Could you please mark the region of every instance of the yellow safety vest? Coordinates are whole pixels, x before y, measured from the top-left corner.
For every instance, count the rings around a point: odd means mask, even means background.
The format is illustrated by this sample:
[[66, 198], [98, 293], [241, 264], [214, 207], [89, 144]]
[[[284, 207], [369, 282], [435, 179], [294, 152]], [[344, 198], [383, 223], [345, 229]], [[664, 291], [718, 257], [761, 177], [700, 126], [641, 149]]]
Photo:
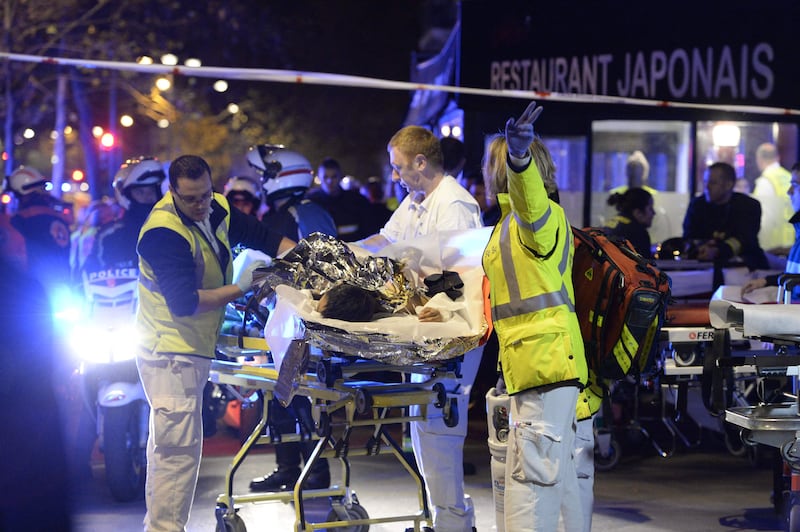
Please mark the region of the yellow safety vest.
[[[141, 348], [149, 352], [199, 355], [212, 358], [224, 316], [224, 307], [189, 316], [176, 316], [171, 313], [150, 264], [140, 257], [139, 299], [140, 303], [137, 319]], [[221, 271], [220, 261], [198, 226], [185, 224], [177, 212], [171, 195], [169, 191], [154, 207], [141, 230], [139, 240], [149, 230], [157, 228], [169, 229], [186, 239], [190, 247], [195, 265], [195, 274], [198, 289], [213, 289], [232, 283], [232, 266], [229, 260], [225, 273]], [[227, 215], [214, 231], [220, 242], [229, 249], [228, 229], [230, 225], [230, 209], [224, 195], [215, 193], [214, 198], [225, 210]]]
[[576, 420], [580, 421], [588, 418], [598, 412], [602, 404], [603, 396], [604, 392], [600, 382], [595, 375], [593, 371], [589, 370], [588, 381], [585, 387], [579, 394], [576, 410]]
[[[499, 358], [506, 386], [510, 394], [545, 386], [569, 383], [582, 386], [587, 382], [588, 372], [580, 330], [574, 308], [574, 294], [572, 282], [573, 242], [572, 232], [562, 207], [548, 199], [539, 173], [533, 162], [521, 175], [509, 170], [509, 194], [497, 195], [503, 218], [495, 227], [483, 256], [483, 266], [489, 280], [493, 322], [500, 343]], [[534, 249], [523, 242], [536, 242], [556, 244], [550, 249]], [[511, 205], [515, 206], [513, 214], [508, 212]]]

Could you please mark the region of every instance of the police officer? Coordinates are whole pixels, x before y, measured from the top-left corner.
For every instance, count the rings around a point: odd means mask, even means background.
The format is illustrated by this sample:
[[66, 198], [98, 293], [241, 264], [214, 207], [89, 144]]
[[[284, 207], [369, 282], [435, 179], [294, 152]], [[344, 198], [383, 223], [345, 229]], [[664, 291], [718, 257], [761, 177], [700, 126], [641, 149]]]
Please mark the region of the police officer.
[[[307, 159], [300, 154], [278, 145], [258, 145], [250, 148], [247, 155], [248, 164], [259, 173], [269, 208], [261, 222], [290, 239], [299, 240], [314, 232], [320, 232], [337, 237], [336, 226], [330, 214], [319, 205], [303, 197], [313, 181], [312, 167]], [[251, 491], [276, 491], [293, 490], [300, 473], [301, 456], [305, 461], [309, 458], [315, 446], [315, 441], [281, 443], [275, 447], [277, 467], [271, 474], [253, 479], [250, 484]], [[309, 433], [313, 428], [309, 398], [295, 395], [288, 409], [281, 406], [277, 400], [273, 399], [272, 411], [277, 425], [281, 433], [294, 433], [297, 419], [301, 419]], [[314, 464], [304, 485], [305, 490], [327, 488], [330, 483], [329, 465], [327, 459], [318, 459]]]
[[112, 267], [137, 267], [138, 258], [136, 248], [139, 232], [152, 208], [162, 198], [161, 185], [166, 177], [163, 167], [155, 157], [141, 157], [127, 160], [123, 163], [115, 176], [113, 185], [117, 202], [125, 211], [120, 220], [103, 228], [96, 238], [91, 252], [84, 265], [84, 271], [104, 269]]
[[28, 270], [30, 275], [41, 282], [52, 298], [52, 292], [59, 286], [67, 286], [70, 278], [69, 260], [70, 256], [70, 231], [69, 227], [72, 222], [72, 212], [46, 191], [47, 181], [37, 169], [21, 166], [8, 177], [9, 188], [17, 198], [19, 203], [18, 212], [11, 218], [11, 223], [24, 238], [26, 247]]

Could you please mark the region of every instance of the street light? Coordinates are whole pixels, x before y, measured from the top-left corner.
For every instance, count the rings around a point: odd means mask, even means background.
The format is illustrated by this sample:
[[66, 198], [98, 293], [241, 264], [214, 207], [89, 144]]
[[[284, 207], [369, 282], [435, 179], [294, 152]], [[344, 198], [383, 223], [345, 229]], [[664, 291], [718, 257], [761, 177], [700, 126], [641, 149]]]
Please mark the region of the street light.
[[155, 85], [159, 91], [164, 92], [170, 89], [172, 85], [172, 83], [169, 78], [165, 77], [160, 77], [156, 80]]

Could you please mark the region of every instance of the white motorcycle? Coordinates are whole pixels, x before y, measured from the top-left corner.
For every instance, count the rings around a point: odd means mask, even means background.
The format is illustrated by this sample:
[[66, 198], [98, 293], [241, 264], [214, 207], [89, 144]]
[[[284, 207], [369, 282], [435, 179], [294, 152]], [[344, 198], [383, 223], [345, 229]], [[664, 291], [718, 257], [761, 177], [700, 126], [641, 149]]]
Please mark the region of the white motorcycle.
[[113, 268], [101, 271], [84, 273], [83, 284], [85, 299], [83, 316], [71, 330], [69, 341], [72, 351], [80, 361], [79, 369], [88, 410], [95, 415], [96, 429], [100, 450], [104, 456], [106, 480], [113, 497], [119, 501], [128, 501], [143, 497], [146, 471], [146, 447], [149, 429], [149, 409], [134, 358], [137, 341], [135, 331], [135, 317], [138, 301], [138, 270], [134, 268]]

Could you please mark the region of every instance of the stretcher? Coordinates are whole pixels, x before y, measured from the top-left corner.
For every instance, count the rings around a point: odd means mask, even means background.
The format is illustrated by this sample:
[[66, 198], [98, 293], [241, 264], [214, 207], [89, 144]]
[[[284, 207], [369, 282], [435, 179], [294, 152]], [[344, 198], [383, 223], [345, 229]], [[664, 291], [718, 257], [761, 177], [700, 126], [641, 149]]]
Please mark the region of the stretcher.
[[[245, 525], [236, 511], [236, 504], [269, 501], [293, 502], [297, 532], [326, 529], [364, 531], [373, 523], [411, 522], [415, 532], [433, 525], [423, 480], [386, 428], [409, 422], [441, 419], [446, 427], [457, 427], [465, 395], [459, 387], [461, 356], [478, 346], [488, 333], [485, 287], [480, 259], [490, 232], [484, 229], [433, 234], [387, 246], [377, 258], [318, 232], [301, 241], [289, 254], [253, 274], [257, 300], [270, 303], [269, 316], [264, 328], [263, 351], [269, 344], [270, 364], [214, 361], [210, 373], [211, 381], [255, 391], [264, 398], [261, 417], [234, 458], [226, 478], [226, 492], [217, 497], [217, 531], [245, 531]], [[417, 487], [419, 507], [400, 516], [369, 517], [352, 488], [349, 457], [388, 454], [396, 459]], [[278, 444], [293, 441], [317, 441], [292, 492], [234, 495], [233, 476], [252, 447], [261, 443]], [[317, 309], [318, 297], [342, 281], [372, 291], [383, 310], [367, 322], [345, 321], [322, 316]], [[431, 294], [427, 306], [439, 298], [440, 309], [450, 317], [439, 322], [424, 322], [406, 310], [420, 292], [420, 282], [446, 272], [456, 272], [464, 292]], [[310, 400], [313, 430], [298, 419], [296, 434], [281, 434], [270, 413], [274, 398], [285, 406], [297, 395]], [[341, 464], [341, 485], [321, 490], [304, 490], [303, 484], [317, 459], [334, 458]], [[329, 497], [332, 507], [326, 521], [312, 523], [305, 517], [304, 500]], [[351, 437], [362, 428], [368, 431], [367, 444], [360, 445]], [[364, 379], [379, 372], [384, 378]], [[244, 340], [238, 349], [247, 349]]]
[[[245, 400], [257, 392], [264, 404], [261, 417], [234, 457], [226, 475], [225, 490], [217, 499], [216, 514], [218, 531], [246, 532], [246, 526], [237, 512], [237, 505], [271, 501], [292, 502], [295, 510], [295, 531], [307, 531], [345, 527], [349, 530], [366, 531], [371, 524], [402, 522], [412, 523], [410, 530], [426, 530], [433, 525], [424, 485], [418, 472], [387, 429], [391, 425], [424, 420], [439, 416], [450, 426], [456, 423], [459, 415], [455, 390], [446, 389], [459, 370], [459, 359], [398, 366], [364, 359], [341, 358], [320, 353], [311, 357], [309, 368], [291, 384], [292, 394], [306, 397], [311, 401], [314, 433], [280, 434], [271, 423], [270, 408], [271, 400], [287, 388], [274, 364], [260, 364], [214, 360], [209, 379], [217, 384], [234, 386], [242, 390], [240, 397]], [[397, 461], [417, 487], [419, 507], [414, 511], [392, 516], [370, 517], [351, 486], [352, 472], [349, 461], [350, 456], [376, 456], [389, 453]], [[310, 440], [318, 441], [314, 451], [306, 463], [292, 492], [233, 494], [234, 475], [251, 450], [257, 445]], [[340, 463], [342, 484], [325, 489], [305, 490], [302, 485], [316, 460], [332, 457]], [[430, 378], [424, 383], [362, 381], [361, 375], [378, 372], [422, 373]], [[314, 498], [330, 498], [331, 510], [325, 522], [310, 523], [305, 519], [304, 502]], [[245, 348], [232, 347], [224, 350], [230, 354], [253, 354], [258, 339], [249, 338]], [[366, 445], [354, 445], [351, 438], [357, 430], [365, 428], [369, 431]], [[420, 415], [407, 415], [407, 407], [420, 404]], [[231, 338], [222, 338], [220, 344], [231, 346]], [[267, 350], [262, 339], [261, 348]]]
[[[719, 336], [726, 335], [728, 330], [737, 330], [749, 338], [774, 345], [772, 352], [741, 355], [732, 354], [722, 342], [714, 351], [715, 371], [712, 382], [712, 406], [717, 407], [721, 406], [718, 374], [746, 364], [753, 366], [760, 375], [786, 378], [792, 389], [783, 391], [778, 395], [792, 400], [771, 402], [765, 399], [754, 405], [731, 406], [723, 410], [725, 422], [740, 429], [741, 440], [746, 444], [754, 446], [760, 444], [778, 449], [785, 467], [790, 473], [790, 484], [784, 487], [783, 496], [779, 495], [781, 489], [776, 489], [775, 507], [784, 510], [790, 532], [800, 530], [800, 413], [798, 407], [798, 377], [800, 373], [800, 356], [797, 349], [800, 345], [800, 307], [788, 304], [770, 305], [758, 305], [735, 303], [720, 300], [711, 302], [710, 309], [711, 320]], [[798, 276], [784, 276], [776, 302], [789, 303], [792, 288], [798, 281]]]

